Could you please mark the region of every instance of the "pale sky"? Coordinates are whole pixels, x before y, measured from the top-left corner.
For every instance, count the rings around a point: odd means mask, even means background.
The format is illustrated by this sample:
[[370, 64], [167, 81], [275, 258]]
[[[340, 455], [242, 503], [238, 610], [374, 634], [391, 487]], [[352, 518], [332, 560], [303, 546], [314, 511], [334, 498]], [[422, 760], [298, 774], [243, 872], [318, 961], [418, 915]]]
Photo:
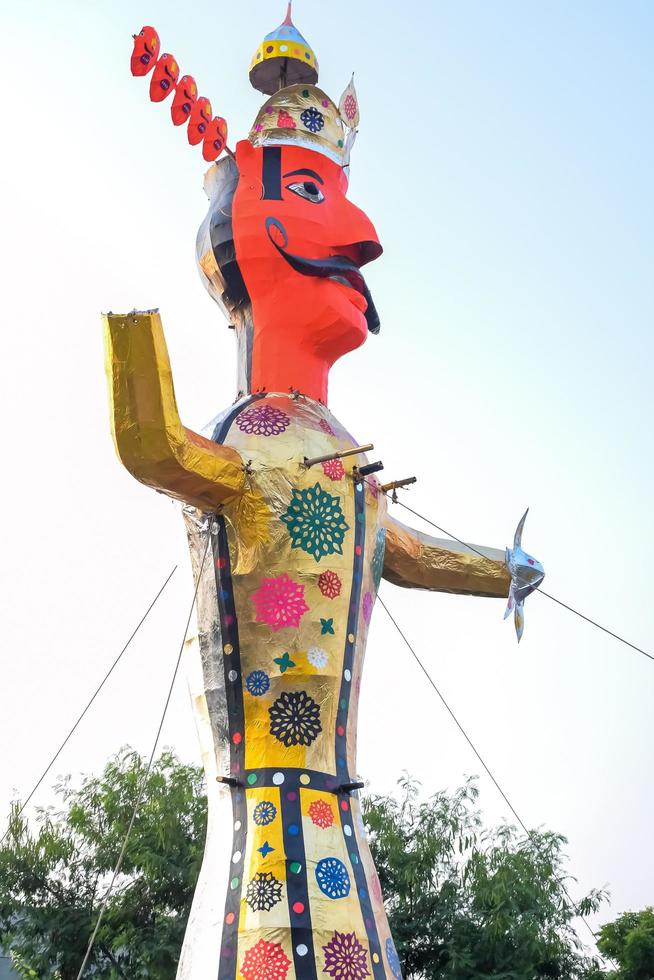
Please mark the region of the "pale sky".
[[[337, 365], [332, 375], [330, 408], [362, 442], [374, 442], [387, 479], [418, 475], [406, 503], [471, 542], [504, 548], [527, 504], [531, 507], [523, 544], [546, 565], [546, 589], [650, 651], [654, 650], [654, 607], [651, 600], [652, 497], [653, 217], [654, 131], [652, 121], [654, 7], [649, 2], [589, 0], [391, 3], [387, 0], [295, 0], [295, 23], [318, 51], [322, 86], [336, 100], [355, 69], [362, 111], [361, 131], [353, 157], [351, 196], [374, 220], [386, 253], [366, 274], [382, 320], [382, 333]], [[0, 803], [27, 791], [175, 562], [181, 565], [170, 588], [35, 801], [47, 804], [56, 773], [95, 771], [125, 742], [149, 752], [193, 592], [181, 518], [173, 504], [136, 483], [119, 465], [110, 440], [99, 311], [160, 307], [184, 423], [197, 430], [235, 397], [233, 336], [199, 282], [194, 260], [195, 233], [206, 212], [201, 155], [169, 121], [169, 103], [150, 105], [146, 81], [129, 75], [130, 35], [149, 23], [231, 126], [230, 143], [246, 136], [262, 98], [247, 83], [248, 62], [259, 40], [284, 18], [285, 0], [240, 0], [239, 4], [123, 1], [0, 2], [5, 91], [0, 162], [3, 355], [0, 361], [0, 406], [5, 423], [0, 558], [3, 636]], [[654, 901], [652, 722], [654, 664], [537, 595], [527, 602], [525, 638], [519, 648], [500, 601], [404, 592], [384, 583], [381, 593], [526, 823], [567, 834], [574, 894], [608, 883], [614, 900], [599, 922]], [[426, 792], [454, 786], [481, 768], [377, 606], [362, 689], [359, 770], [373, 792], [389, 792], [404, 769], [419, 777]], [[185, 685], [180, 679], [162, 739], [192, 762], [200, 759]], [[482, 805], [489, 823], [510, 816], [493, 786], [482, 777]]]

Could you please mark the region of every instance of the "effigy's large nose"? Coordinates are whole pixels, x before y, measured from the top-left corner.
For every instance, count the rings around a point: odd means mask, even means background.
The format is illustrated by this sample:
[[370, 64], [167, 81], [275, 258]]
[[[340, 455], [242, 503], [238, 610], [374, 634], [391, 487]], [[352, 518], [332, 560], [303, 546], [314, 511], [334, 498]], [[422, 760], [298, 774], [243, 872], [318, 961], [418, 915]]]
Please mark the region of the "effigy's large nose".
[[363, 210], [344, 198], [340, 210], [337, 230], [340, 241], [334, 242], [335, 249], [341, 254], [346, 254], [360, 266], [377, 259], [383, 252], [375, 227]]

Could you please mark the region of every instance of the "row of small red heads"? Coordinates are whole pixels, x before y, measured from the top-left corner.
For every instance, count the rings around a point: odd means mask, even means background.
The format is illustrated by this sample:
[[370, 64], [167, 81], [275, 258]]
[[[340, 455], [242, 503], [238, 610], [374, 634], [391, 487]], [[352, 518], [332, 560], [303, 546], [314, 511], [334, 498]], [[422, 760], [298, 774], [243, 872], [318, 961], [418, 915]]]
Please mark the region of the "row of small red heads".
[[202, 144], [203, 158], [209, 162], [215, 161], [226, 146], [228, 130], [226, 121], [220, 116], [213, 117], [211, 103], [205, 96], [199, 96], [195, 79], [190, 75], [184, 75], [180, 78], [180, 69], [177, 60], [169, 53], [160, 54], [161, 45], [159, 35], [153, 27], [144, 26], [138, 35], [133, 35], [134, 45], [130, 63], [133, 76], [146, 76], [154, 69], [150, 82], [150, 99], [154, 102], [162, 102], [174, 92], [171, 108], [171, 118], [175, 126], [187, 125], [188, 142], [192, 145]]

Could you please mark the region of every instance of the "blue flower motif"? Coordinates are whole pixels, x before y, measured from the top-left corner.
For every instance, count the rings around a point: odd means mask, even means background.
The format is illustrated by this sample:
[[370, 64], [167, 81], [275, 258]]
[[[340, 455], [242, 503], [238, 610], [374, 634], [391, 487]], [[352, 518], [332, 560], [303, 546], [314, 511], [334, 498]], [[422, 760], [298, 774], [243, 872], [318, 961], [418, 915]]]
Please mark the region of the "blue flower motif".
[[317, 882], [322, 892], [332, 899], [344, 898], [349, 894], [351, 885], [348, 872], [344, 864], [338, 859], [331, 857], [318, 862], [315, 873]]
[[270, 681], [268, 676], [264, 671], [256, 670], [249, 674], [246, 680], [246, 687], [250, 694], [256, 697], [264, 695], [270, 689]]
[[382, 575], [383, 569], [385, 551], [386, 531], [383, 527], [377, 531], [377, 532], [372, 564], [373, 579], [375, 584], [375, 590], [378, 590]]
[[318, 563], [324, 557], [335, 553], [342, 554], [342, 545], [349, 526], [345, 521], [338, 496], [333, 496], [317, 483], [313, 487], [303, 490], [293, 489], [293, 497], [286, 512], [280, 518], [287, 525], [292, 541], [292, 549], [299, 548], [311, 555]]
[[305, 127], [312, 133], [318, 133], [324, 128], [324, 118], [322, 113], [314, 107], [310, 107], [302, 112], [301, 117], [300, 117]]
[[254, 821], [257, 826], [266, 826], [273, 822], [277, 814], [277, 809], [273, 803], [269, 801], [263, 801], [258, 803], [254, 809], [253, 817]]
[[388, 938], [385, 946], [388, 965], [396, 980], [402, 980], [402, 974], [400, 960], [393, 941], [392, 938]]

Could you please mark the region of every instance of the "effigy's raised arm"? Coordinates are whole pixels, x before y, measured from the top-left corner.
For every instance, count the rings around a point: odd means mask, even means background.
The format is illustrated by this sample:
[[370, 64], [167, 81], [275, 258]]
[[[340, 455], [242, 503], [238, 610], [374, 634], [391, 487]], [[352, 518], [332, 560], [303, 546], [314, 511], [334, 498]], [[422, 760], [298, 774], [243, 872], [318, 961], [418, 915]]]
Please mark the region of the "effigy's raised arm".
[[156, 310], [119, 315], [110, 313], [103, 316], [105, 332], [106, 364], [110, 398], [112, 432], [118, 456], [129, 472], [141, 482], [163, 493], [207, 511], [215, 509], [239, 496], [244, 490], [245, 474], [241, 457], [234, 449], [213, 443], [183, 426], [178, 413], [169, 358], [160, 317]]
[[505, 550], [474, 546], [468, 547], [448, 539], [439, 539], [405, 526], [387, 515], [385, 522], [386, 532], [386, 546], [384, 562], [383, 577], [392, 583], [407, 588], [415, 588], [448, 593], [504, 598], [508, 596], [511, 583], [511, 575], [507, 566]]

